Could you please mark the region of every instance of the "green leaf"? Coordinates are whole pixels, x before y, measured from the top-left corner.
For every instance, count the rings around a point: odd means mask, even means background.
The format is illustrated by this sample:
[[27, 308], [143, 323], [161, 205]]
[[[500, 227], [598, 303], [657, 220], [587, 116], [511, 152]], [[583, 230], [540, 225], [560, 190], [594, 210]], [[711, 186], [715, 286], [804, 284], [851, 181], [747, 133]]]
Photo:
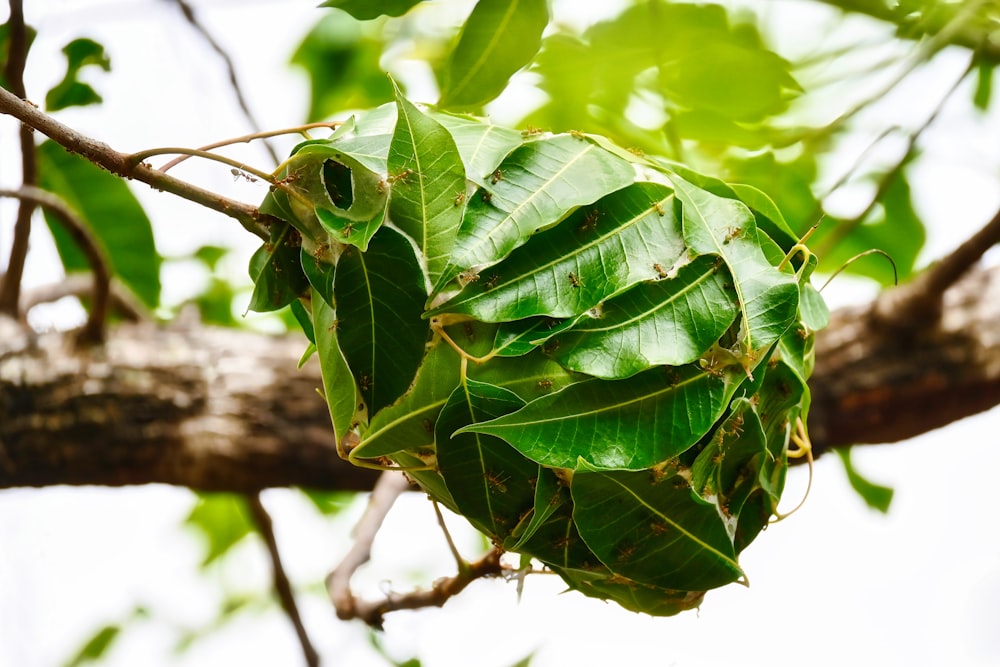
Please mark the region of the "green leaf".
[[424, 275], [409, 241], [397, 231], [384, 226], [375, 236], [365, 254], [348, 245], [338, 260], [334, 286], [339, 346], [350, 367], [370, 416], [397, 400], [407, 389], [413, 380], [423, 355], [430, 325], [421, 317], [426, 296]]
[[[10, 27], [9, 22], [0, 24], [0, 86], [6, 89], [10, 89], [10, 85], [6, 78], [6, 73], [8, 57], [10, 49], [9, 43], [10, 39]], [[29, 52], [36, 36], [37, 32], [32, 26], [25, 25], [26, 41], [25, 51]]]
[[730, 537], [715, 505], [701, 500], [681, 475], [655, 480], [648, 471], [634, 472], [598, 469], [582, 462], [574, 475], [571, 488], [574, 504], [574, 521], [588, 547], [613, 571], [645, 584], [680, 590], [702, 591], [733, 582], [744, 574], [736, 561]]
[[[309, 78], [311, 95], [307, 118], [310, 122], [322, 120], [336, 113], [351, 109], [370, 108], [392, 99], [393, 94], [391, 86], [380, 66], [380, 58], [386, 45], [377, 26], [368, 27], [339, 12], [332, 12], [321, 18], [301, 42], [291, 59], [291, 64], [303, 67]], [[377, 5], [366, 0], [347, 0], [357, 6], [356, 12], [374, 9]]]
[[505, 88], [510, 77], [529, 62], [537, 53], [541, 43], [541, 35], [549, 21], [547, 0], [479, 0], [465, 24], [445, 67], [440, 106], [447, 108], [478, 108], [496, 97]]
[[198, 494], [198, 502], [185, 520], [185, 524], [200, 532], [207, 541], [207, 552], [202, 563], [203, 568], [223, 556], [235, 545], [254, 530], [250, 517], [245, 498], [237, 494], [214, 493], [212, 494]]
[[515, 357], [524, 355], [529, 353], [559, 334], [573, 327], [582, 319], [590, 316], [587, 312], [577, 317], [564, 319], [544, 317], [532, 317], [514, 321], [501, 323], [497, 331], [492, 353], [498, 356], [507, 357]]
[[633, 167], [590, 142], [567, 135], [560, 135], [526, 143], [514, 150], [490, 177], [491, 185], [470, 198], [450, 263], [436, 287], [441, 288], [449, 281], [470, 268], [482, 269], [500, 261], [538, 230], [552, 226], [575, 207], [589, 204], [631, 183], [636, 178]]
[[292, 313], [308, 340], [315, 346], [315, 335], [310, 312], [307, 311], [301, 300], [296, 300], [291, 303], [291, 309]]
[[465, 170], [458, 150], [452, 137], [446, 129], [403, 97], [396, 87], [397, 107], [397, 121], [388, 158], [388, 168], [393, 177], [389, 206], [390, 214], [394, 223], [414, 240], [425, 258], [429, 279], [433, 283], [447, 264], [462, 218], [463, 209], [459, 197], [465, 194]]
[[656, 365], [681, 365], [697, 360], [722, 336], [736, 317], [737, 309], [725, 287], [730, 278], [712, 256], [702, 256], [677, 270], [676, 276], [668, 277], [664, 269], [664, 280], [643, 283], [604, 303], [600, 309], [600, 317], [583, 321], [567, 332], [553, 338], [553, 356], [569, 369], [605, 378], [625, 378]]
[[337, 311], [323, 299], [317, 290], [313, 289], [311, 295], [312, 320], [316, 346], [320, 363], [324, 394], [329, 409], [337, 443], [343, 445], [347, 443], [345, 439], [354, 426], [359, 412], [365, 406], [359, 406], [356, 384], [339, 345]]
[[65, 664], [65, 667], [76, 667], [102, 659], [120, 635], [123, 628], [118, 624], [111, 624], [102, 627], [88, 639], [75, 656]]
[[976, 108], [982, 111], [986, 111], [989, 107], [992, 95], [993, 79], [995, 64], [989, 62], [985, 60], [980, 60], [977, 65], [976, 70], [976, 86], [973, 98], [973, 103]]
[[453, 137], [464, 164], [467, 178], [478, 185], [485, 186], [490, 182], [493, 173], [504, 157], [523, 142], [522, 134], [515, 130], [490, 123], [485, 120], [439, 112], [431, 113], [433, 118], [446, 128]]
[[469, 315], [484, 321], [509, 321], [537, 315], [553, 317], [572, 317], [598, 305], [607, 298], [643, 281], [656, 279], [666, 274], [686, 252], [679, 222], [673, 212], [673, 196], [668, 186], [652, 183], [635, 183], [605, 197], [592, 206], [580, 209], [553, 229], [534, 236], [499, 265], [478, 274], [478, 278], [452, 299], [428, 314], [455, 313]]
[[249, 274], [254, 283], [254, 288], [247, 309], [259, 312], [267, 312], [277, 310], [287, 305], [304, 293], [308, 286], [308, 281], [303, 272], [300, 257], [301, 238], [297, 231], [289, 224], [274, 223], [271, 227], [271, 238], [258, 249], [250, 259]]
[[467, 380], [456, 388], [440, 413], [435, 427], [437, 460], [440, 471], [460, 512], [478, 528], [493, 538], [504, 539], [518, 523], [522, 515], [533, 508], [539, 465], [526, 459], [504, 442], [491, 436], [473, 433], [451, 435], [463, 426], [499, 417], [522, 407], [525, 401], [509, 390], [472, 380]]
[[370, 20], [383, 15], [397, 17], [402, 15], [424, 0], [327, 0], [318, 6], [323, 7], [328, 7], [340, 9], [350, 14], [355, 18], [361, 20]]
[[650, 467], [684, 451], [698, 440], [721, 415], [741, 379], [729, 372], [719, 377], [693, 366], [659, 368], [641, 373], [627, 380], [609, 381], [595, 379], [572, 384], [559, 391], [532, 401], [520, 410], [494, 420], [465, 427], [460, 432], [477, 432], [501, 437], [530, 459], [549, 467], [576, 468], [579, 461], [606, 468], [640, 469]]
[[102, 45], [90, 39], [80, 38], [70, 42], [62, 50], [67, 60], [67, 70], [62, 81], [49, 91], [46, 96], [46, 109], [50, 112], [57, 111], [72, 106], [83, 106], [102, 102], [102, 97], [89, 85], [77, 79], [80, 70], [90, 65], [99, 67], [106, 72], [110, 72], [110, 60], [106, 54]]
[[[738, 201], [717, 196], [693, 185], [676, 175], [670, 175], [678, 197], [682, 203], [685, 239], [694, 252], [721, 256], [729, 267], [740, 311], [741, 325], [739, 336], [743, 354], [752, 356], [777, 341], [794, 320], [798, 305], [798, 286], [794, 276], [780, 271], [769, 263], [761, 248], [753, 215], [745, 205]], [[754, 363], [752, 357], [742, 363]]]
[[[103, 249], [113, 275], [131, 289], [147, 307], [154, 308], [159, 304], [161, 259], [156, 250], [150, 221], [125, 181], [77, 155], [69, 153], [53, 141], [45, 141], [37, 147], [39, 186], [57, 195], [81, 217]], [[90, 270], [85, 257], [59, 223], [46, 212], [46, 220], [55, 240], [60, 257], [67, 272]]]
[[888, 513], [894, 493], [892, 488], [872, 482], [859, 473], [851, 461], [851, 447], [835, 449], [844, 465], [850, 485], [862, 498], [868, 506], [882, 513]]

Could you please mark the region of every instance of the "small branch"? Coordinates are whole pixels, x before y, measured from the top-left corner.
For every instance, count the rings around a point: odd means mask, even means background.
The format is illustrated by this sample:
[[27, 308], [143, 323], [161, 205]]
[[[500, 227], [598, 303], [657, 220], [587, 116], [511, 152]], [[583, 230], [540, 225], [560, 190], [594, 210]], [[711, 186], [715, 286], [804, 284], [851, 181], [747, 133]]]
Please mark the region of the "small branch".
[[[251, 175], [274, 185], [278, 182], [272, 175], [257, 169], [240, 161], [200, 149], [193, 149], [182, 147], [160, 147], [145, 150], [130, 154], [128, 158], [130, 165], [134, 166], [140, 164], [150, 157], [168, 154], [178, 154], [190, 157], [199, 157], [224, 164]], [[162, 174], [166, 169], [159, 169]]]
[[[22, 292], [21, 311], [24, 315], [38, 305], [52, 303], [66, 297], [92, 297], [94, 278], [86, 273], [74, 273], [57, 282]], [[130, 322], [152, 321], [152, 317], [143, 304], [122, 284], [112, 278], [109, 285], [109, 308], [123, 319]]]
[[226, 215], [240, 222], [244, 228], [264, 240], [269, 238], [267, 228], [274, 220], [271, 216], [263, 215], [256, 207], [224, 197], [163, 173], [144, 164], [132, 165], [129, 161], [129, 155], [115, 150], [106, 144], [87, 137], [66, 126], [39, 110], [35, 106], [0, 87], [0, 113], [6, 113], [20, 120], [27, 125], [43, 133], [67, 149], [123, 178], [133, 178], [149, 185], [155, 189], [168, 192]]
[[272, 563], [274, 586], [283, 609], [293, 624], [308, 667], [318, 667], [320, 663], [319, 656], [311, 642], [301, 618], [290, 583], [281, 561], [271, 518], [261, 502], [260, 493], [247, 496], [249, 508], [253, 519], [265, 542]]
[[[28, 249], [32, 217], [35, 206], [31, 201], [21, 200], [16, 218], [10, 255], [4, 280], [0, 281], [0, 314], [6, 314], [15, 318], [19, 316], [18, 309], [23, 271]], [[15, 97], [26, 97], [23, 75], [28, 50], [27, 29], [24, 21], [22, 0], [9, 0], [10, 14], [8, 21], [9, 38], [5, 77]], [[34, 186], [37, 179], [36, 156], [34, 138], [28, 125], [22, 124], [19, 129], [21, 157], [21, 179], [24, 186]]]
[[[255, 140], [289, 134], [302, 134], [308, 137], [307, 130], [323, 128], [334, 129], [341, 125], [340, 121], [310, 123], [291, 128], [253, 133], [212, 143], [198, 148], [199, 151], [209, 151], [219, 148], [240, 143], [248, 143]], [[160, 172], [166, 172], [193, 156], [190, 155], [180, 155], [160, 168]]]
[[404, 475], [393, 472], [382, 472], [372, 491], [368, 506], [355, 529], [354, 543], [339, 565], [327, 577], [327, 589], [338, 617], [345, 620], [359, 617], [358, 611], [359, 603], [354, 597], [350, 587], [350, 581], [356, 571], [370, 559], [372, 544], [385, 518], [395, 501], [410, 485], [408, 480]]
[[[219, 56], [226, 67], [230, 83], [235, 95], [239, 106], [244, 116], [253, 130], [259, 133], [261, 129], [250, 109], [238, 80], [233, 60], [197, 18], [194, 10], [186, 0], [175, 0], [176, 3], [185, 19], [191, 26]], [[263, 141], [265, 147], [276, 166], [281, 160], [269, 142]]]
[[86, 224], [56, 195], [32, 186], [25, 185], [19, 190], [0, 189], [0, 197], [9, 197], [39, 205], [52, 212], [54, 217], [66, 230], [85, 256], [93, 272], [92, 291], [92, 303], [87, 321], [80, 335], [80, 341], [88, 343], [96, 343], [103, 342], [105, 335], [104, 325], [107, 314], [110, 276], [109, 265], [101, 250]]

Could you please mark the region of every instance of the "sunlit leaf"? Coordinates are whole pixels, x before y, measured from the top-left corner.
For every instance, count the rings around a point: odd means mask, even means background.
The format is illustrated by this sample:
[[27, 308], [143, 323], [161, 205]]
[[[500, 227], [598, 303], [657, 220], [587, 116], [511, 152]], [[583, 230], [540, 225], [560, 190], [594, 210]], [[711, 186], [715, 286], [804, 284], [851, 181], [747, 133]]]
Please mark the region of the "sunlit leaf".
[[397, 121], [388, 159], [388, 167], [393, 179], [389, 207], [393, 222], [415, 241], [426, 262], [429, 280], [433, 283], [447, 264], [462, 218], [463, 209], [457, 196], [465, 194], [465, 170], [454, 140], [446, 129], [403, 97], [397, 87]]
[[234, 546], [254, 530], [250, 517], [245, 498], [236, 494], [215, 493], [217, 494], [200, 494], [198, 502], [185, 520], [185, 524], [199, 531], [207, 542], [207, 550], [201, 566], [206, 566], [224, 555]]
[[350, 14], [358, 20], [368, 20], [383, 16], [400, 16], [424, 0], [325, 0], [320, 6], [340, 9]]
[[894, 493], [892, 488], [872, 482], [858, 472], [851, 459], [851, 448], [837, 448], [836, 450], [845, 468], [851, 487], [858, 493], [868, 506], [882, 513], [888, 513]]
[[575, 468], [579, 461], [606, 468], [639, 469], [649, 467], [685, 450], [701, 437], [721, 414], [738, 383], [728, 375], [720, 378], [692, 366], [674, 368], [654, 369], [625, 380], [614, 381], [592, 380], [577, 383], [531, 402], [520, 410], [500, 418], [467, 427], [461, 430], [494, 435], [504, 439], [527, 457], [546, 466]]
[[102, 102], [102, 97], [88, 84], [78, 80], [79, 71], [88, 66], [96, 66], [107, 72], [111, 69], [110, 59], [106, 54], [102, 45], [90, 39], [80, 38], [72, 41], [62, 49], [67, 61], [67, 70], [62, 81], [48, 92], [45, 99], [47, 112], [57, 111], [72, 106], [82, 106]]
[[496, 97], [506, 86], [510, 76], [529, 62], [539, 49], [542, 33], [548, 22], [548, 9], [546, 0], [479, 0], [463, 27], [458, 41], [451, 54], [444, 71], [444, 79], [439, 106], [446, 108], [460, 108], [479, 107]]

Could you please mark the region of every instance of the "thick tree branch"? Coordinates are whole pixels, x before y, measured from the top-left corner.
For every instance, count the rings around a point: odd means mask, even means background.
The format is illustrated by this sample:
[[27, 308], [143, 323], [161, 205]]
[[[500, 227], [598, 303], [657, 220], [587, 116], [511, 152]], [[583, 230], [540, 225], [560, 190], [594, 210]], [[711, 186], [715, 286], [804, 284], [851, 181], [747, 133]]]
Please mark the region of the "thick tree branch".
[[[327, 411], [316, 390], [320, 383], [315, 359], [295, 370], [305, 344], [301, 337], [276, 338], [245, 332], [209, 328], [173, 329], [144, 325], [123, 325], [111, 331], [105, 347], [86, 353], [75, 351], [68, 336], [55, 333], [34, 336], [12, 320], [0, 320], [0, 488], [65, 484], [127, 485], [160, 482], [207, 490], [253, 492], [266, 487], [295, 485], [323, 489], [370, 490], [377, 475], [339, 460]], [[973, 270], [944, 293], [940, 319], [900, 319], [895, 327], [873, 314], [879, 302], [835, 312], [831, 326], [818, 334], [810, 433], [817, 455], [836, 446], [897, 441], [923, 433], [1000, 404], [1000, 267]]]

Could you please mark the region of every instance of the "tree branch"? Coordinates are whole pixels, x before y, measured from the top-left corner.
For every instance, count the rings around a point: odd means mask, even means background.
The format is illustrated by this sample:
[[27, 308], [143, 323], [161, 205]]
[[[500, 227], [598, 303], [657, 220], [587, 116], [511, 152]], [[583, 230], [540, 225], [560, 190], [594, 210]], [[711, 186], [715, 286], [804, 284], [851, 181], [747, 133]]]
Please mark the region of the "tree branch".
[[79, 154], [90, 161], [121, 177], [138, 180], [156, 189], [168, 192], [236, 219], [246, 229], [264, 240], [269, 238], [267, 228], [274, 219], [261, 213], [256, 207], [224, 197], [154, 169], [145, 164], [132, 164], [129, 154], [119, 152], [104, 143], [85, 136], [66, 126], [39, 110], [35, 106], [0, 87], [0, 112], [13, 116], [26, 125], [43, 133], [71, 152]]
[[[252, 493], [263, 488], [294, 485], [320, 489], [371, 490], [378, 473], [351, 466], [339, 459], [326, 406], [315, 390], [321, 385], [316, 359], [295, 370], [306, 342], [300, 336], [272, 337], [241, 331], [198, 327], [183, 329], [127, 324], [111, 329], [105, 347], [88, 353], [74, 350], [70, 337], [60, 333], [34, 334], [12, 320], [0, 320], [0, 488], [62, 484], [118, 485], [165, 483], [206, 490]], [[817, 365], [810, 385], [814, 394], [808, 428], [817, 455], [837, 446], [900, 441], [1000, 404], [1000, 267], [973, 269], [944, 293], [940, 319], [896, 319], [892, 325], [872, 315], [879, 301], [834, 312], [831, 326], [817, 335]]]

